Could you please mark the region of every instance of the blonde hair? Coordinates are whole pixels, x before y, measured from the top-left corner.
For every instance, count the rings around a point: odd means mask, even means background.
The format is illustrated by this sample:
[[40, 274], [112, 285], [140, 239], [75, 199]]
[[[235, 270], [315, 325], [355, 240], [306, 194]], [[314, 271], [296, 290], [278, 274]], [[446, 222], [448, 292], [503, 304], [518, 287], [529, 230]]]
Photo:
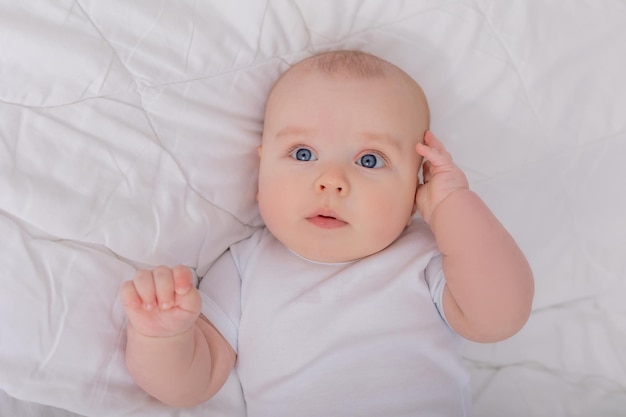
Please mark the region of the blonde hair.
[[336, 74], [340, 73], [357, 77], [368, 78], [373, 78], [385, 76], [393, 65], [386, 61], [371, 54], [356, 50], [341, 50], [321, 53], [310, 57], [297, 64], [329, 74]]

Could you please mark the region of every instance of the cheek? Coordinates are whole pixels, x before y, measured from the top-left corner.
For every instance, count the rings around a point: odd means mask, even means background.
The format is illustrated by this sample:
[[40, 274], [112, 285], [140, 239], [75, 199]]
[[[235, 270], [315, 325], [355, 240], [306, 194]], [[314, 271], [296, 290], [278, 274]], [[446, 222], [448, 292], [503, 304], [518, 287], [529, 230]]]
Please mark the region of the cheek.
[[415, 190], [411, 188], [410, 183], [403, 187], [397, 185], [394, 187], [386, 187], [373, 199], [367, 204], [370, 208], [367, 215], [371, 220], [371, 226], [375, 229], [375, 233], [380, 236], [390, 236], [397, 237], [402, 231], [407, 224], [413, 212]]
[[259, 189], [257, 195], [257, 199], [261, 213], [264, 217], [266, 214], [266, 212], [271, 211], [276, 200], [278, 196], [275, 195], [275, 191], [271, 181], [267, 181], [267, 179], [261, 179], [259, 182]]
[[284, 175], [261, 175], [259, 181], [259, 190], [257, 194], [257, 199], [262, 216], [267, 222], [270, 218], [277, 217], [288, 211], [294, 198], [293, 188], [289, 177]]

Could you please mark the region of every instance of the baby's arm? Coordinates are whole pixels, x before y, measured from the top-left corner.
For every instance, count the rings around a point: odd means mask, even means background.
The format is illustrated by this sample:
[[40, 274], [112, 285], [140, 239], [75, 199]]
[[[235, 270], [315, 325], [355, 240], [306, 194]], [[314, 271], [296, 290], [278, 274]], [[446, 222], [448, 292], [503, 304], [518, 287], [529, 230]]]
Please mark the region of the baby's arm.
[[506, 338], [517, 332], [526, 322], [530, 313], [534, 289], [534, 282], [528, 262], [511, 236], [478, 196], [469, 189], [465, 175], [453, 162], [451, 157], [440, 142], [428, 131], [425, 136], [425, 144], [417, 144], [417, 152], [427, 160], [424, 164], [424, 184], [419, 187], [416, 197], [417, 208], [434, 233], [439, 248], [443, 255], [443, 267], [446, 278], [446, 285], [443, 295], [443, 306], [446, 317], [452, 328], [467, 339], [480, 342], [495, 342]]
[[138, 271], [133, 280], [124, 283], [120, 292], [121, 300], [129, 319], [127, 334], [126, 357], [127, 366], [136, 383], [152, 396], [169, 405], [184, 407], [194, 406], [212, 397], [222, 387], [233, 368], [236, 356], [232, 348], [221, 335], [200, 313], [202, 303], [198, 291], [193, 285], [192, 271], [182, 265], [173, 268], [159, 267], [151, 271]]

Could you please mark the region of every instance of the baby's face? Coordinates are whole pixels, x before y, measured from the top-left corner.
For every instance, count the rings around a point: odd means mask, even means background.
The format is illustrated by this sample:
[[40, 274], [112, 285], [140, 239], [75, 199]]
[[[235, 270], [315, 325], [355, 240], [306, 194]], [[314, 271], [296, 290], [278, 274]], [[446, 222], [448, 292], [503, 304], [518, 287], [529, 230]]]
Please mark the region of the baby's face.
[[284, 245], [305, 258], [320, 262], [342, 262], [354, 260], [376, 253], [391, 244], [408, 224], [413, 213], [420, 160], [415, 150], [416, 143], [422, 139], [426, 128], [425, 104], [400, 77], [361, 78], [326, 74], [311, 70], [293, 69], [274, 89], [267, 104], [260, 163], [258, 200], [261, 214], [268, 228]]

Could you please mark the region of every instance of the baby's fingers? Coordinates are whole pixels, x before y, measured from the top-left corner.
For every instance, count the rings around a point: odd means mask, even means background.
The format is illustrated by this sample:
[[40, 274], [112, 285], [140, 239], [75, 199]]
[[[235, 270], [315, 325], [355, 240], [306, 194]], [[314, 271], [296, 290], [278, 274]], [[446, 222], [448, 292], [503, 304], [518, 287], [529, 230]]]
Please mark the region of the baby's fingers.
[[187, 266], [178, 265], [173, 268], [172, 271], [174, 279], [174, 285], [176, 297], [176, 305], [187, 311], [199, 313], [201, 308], [201, 299], [199, 293], [194, 285], [194, 276], [191, 270]]
[[426, 131], [424, 138], [424, 143], [418, 143], [416, 146], [416, 152], [431, 162], [434, 167], [442, 166], [452, 164], [452, 158], [443, 145], [430, 131]]
[[430, 161], [425, 161], [422, 167], [423, 183], [429, 183], [433, 175], [432, 173]]
[[154, 279], [154, 283], [157, 303], [160, 308], [165, 310], [171, 308], [174, 304], [174, 280], [171, 268], [160, 266], [153, 270], [152, 274]]
[[142, 305], [145, 310], [150, 310], [156, 307], [157, 303], [156, 295], [155, 280], [154, 282], [152, 271], [146, 270], [138, 270], [133, 279], [133, 283]]
[[424, 137], [424, 141], [428, 146], [441, 152], [446, 152], [445, 146], [443, 144], [431, 131], [426, 131]]
[[188, 267], [181, 265], [176, 265], [172, 270], [173, 275], [174, 279], [174, 290], [177, 295], [184, 295], [188, 293], [191, 289], [193, 285], [193, 276], [192, 272]]
[[126, 308], [134, 309], [141, 308], [143, 303], [137, 292], [133, 281], [125, 281], [122, 285], [120, 289], [120, 298], [122, 305]]

